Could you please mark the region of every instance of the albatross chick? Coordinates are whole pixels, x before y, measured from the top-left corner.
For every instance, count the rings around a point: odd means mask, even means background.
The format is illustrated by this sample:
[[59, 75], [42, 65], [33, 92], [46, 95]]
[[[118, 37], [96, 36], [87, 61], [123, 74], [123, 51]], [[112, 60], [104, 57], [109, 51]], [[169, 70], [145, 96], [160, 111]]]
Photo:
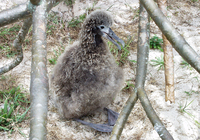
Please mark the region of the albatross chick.
[[86, 115], [91, 114], [98, 110], [102, 109], [106, 107], [112, 103], [117, 93], [119, 93], [123, 85], [124, 80], [123, 77], [123, 70], [118, 67], [114, 58], [110, 52], [106, 42], [104, 41], [102, 37], [109, 39], [113, 43], [117, 46], [120, 51], [121, 47], [117, 42], [121, 43], [124, 47], [124, 42], [120, 39], [117, 36], [111, 29], [110, 27], [113, 23], [111, 16], [106, 11], [98, 10], [93, 12], [88, 16], [84, 22], [81, 30], [79, 36], [79, 40], [69, 47], [67, 47], [62, 55], [58, 58], [57, 63], [54, 68], [53, 73], [51, 79], [51, 86], [53, 93], [53, 98], [56, 106], [61, 117], [68, 119], [73, 119], [82, 123], [86, 124], [99, 131], [106, 132], [112, 131], [112, 126], [115, 122], [118, 116], [118, 114], [106, 108], [108, 112], [108, 124], [94, 124], [85, 122], [78, 119], [79, 118]]

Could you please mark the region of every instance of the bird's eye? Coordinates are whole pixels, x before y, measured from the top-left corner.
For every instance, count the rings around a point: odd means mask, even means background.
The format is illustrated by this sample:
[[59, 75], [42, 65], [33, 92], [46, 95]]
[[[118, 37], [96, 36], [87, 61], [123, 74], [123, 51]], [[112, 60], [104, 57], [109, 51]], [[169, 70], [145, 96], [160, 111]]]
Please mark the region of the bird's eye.
[[100, 26], [101, 29], [104, 29], [104, 26]]

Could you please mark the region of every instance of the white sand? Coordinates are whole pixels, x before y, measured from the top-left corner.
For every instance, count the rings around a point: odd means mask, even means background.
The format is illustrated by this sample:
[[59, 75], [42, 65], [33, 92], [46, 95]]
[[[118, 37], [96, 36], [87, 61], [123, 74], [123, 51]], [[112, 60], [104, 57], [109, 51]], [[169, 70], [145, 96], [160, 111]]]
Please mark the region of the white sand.
[[[200, 140], [200, 128], [195, 124], [195, 120], [200, 123], [200, 76], [193, 68], [182, 68], [179, 63], [183, 60], [174, 49], [175, 73], [175, 98], [176, 102], [173, 104], [166, 102], [164, 97], [165, 85], [164, 72], [163, 70], [157, 71], [159, 69], [148, 64], [148, 69], [145, 87], [150, 101], [151, 101], [153, 107], [160, 118], [175, 140]], [[200, 55], [200, 11], [199, 4], [188, 1], [184, 2], [174, 2], [168, 10], [168, 18], [173, 24], [179, 32], [194, 49]], [[93, 7], [107, 10], [110, 6], [111, 7], [109, 11], [112, 13], [115, 23], [113, 28], [119, 36], [126, 37], [130, 35], [134, 35], [134, 39], [135, 45], [131, 47], [136, 47], [137, 39], [137, 31], [138, 17], [134, 18], [137, 13], [137, 9], [139, 5], [137, 0], [101, 0]], [[63, 139], [68, 140], [84, 140], [82, 139], [91, 140], [96, 139], [100, 140], [109, 139], [110, 134], [97, 132], [85, 126], [73, 121], [61, 121], [50, 101], [49, 105], [48, 122], [47, 126], [48, 132], [47, 138], [51, 140]], [[138, 101], [132, 111], [122, 133], [121, 140], [130, 140], [134, 139], [143, 140], [158, 140], [160, 139], [146, 115], [139, 101]], [[61, 4], [52, 9], [65, 17], [66, 22], [70, 20], [72, 15], [78, 16], [84, 13], [86, 8], [92, 7], [94, 2], [90, 0], [86, 1], [80, 0], [76, 0], [76, 1], [73, 7], [73, 13], [65, 6]], [[31, 56], [31, 52], [25, 52], [25, 57], [22, 63], [10, 72], [12, 74], [18, 74], [24, 87], [29, 88]], [[121, 92], [116, 98], [115, 102], [108, 107], [119, 112], [126, 101], [128, 99], [129, 93]], [[90, 116], [85, 118], [86, 121], [101, 123], [105, 123], [106, 119], [107, 119], [105, 113], [96, 113], [95, 116]], [[131, 68], [128, 64], [124, 66], [125, 78], [128, 79], [135, 78], [135, 68]], [[22, 135], [18, 134], [9, 135], [9, 138], [7, 134], [0, 132], [0, 139], [25, 139]], [[9, 4], [21, 2], [25, 0], [12, 2], [12, 0], [0, 0], [1, 10], [2, 10], [12, 5]], [[151, 20], [151, 37], [155, 34], [161, 37], [161, 32]], [[155, 50], [150, 50], [149, 56], [149, 60], [151, 60], [161, 56], [162, 52]], [[188, 106], [186, 111], [192, 115], [191, 117], [186, 113], [181, 113], [179, 107], [191, 102], [194, 101]], [[130, 60], [136, 60], [136, 52], [134, 48], [129, 57]], [[21, 130], [28, 136], [29, 132], [29, 128], [27, 127]], [[0, 66], [6, 63], [5, 60], [0, 60]], [[190, 92], [195, 91], [189, 96], [184, 92]], [[49, 73], [51, 72], [52, 66], [48, 66]], [[133, 8], [135, 12], [132, 11]]]

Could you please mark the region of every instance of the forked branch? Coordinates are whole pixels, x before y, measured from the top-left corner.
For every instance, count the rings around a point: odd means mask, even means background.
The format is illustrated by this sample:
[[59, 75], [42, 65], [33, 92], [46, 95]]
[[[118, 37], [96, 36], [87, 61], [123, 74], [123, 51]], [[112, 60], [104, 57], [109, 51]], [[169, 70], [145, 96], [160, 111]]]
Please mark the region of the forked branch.
[[[36, 6], [32, 4], [30, 3], [32, 2], [27, 1], [26, 3], [18, 5], [10, 9], [6, 10], [0, 12], [0, 27], [4, 26], [5, 25], [13, 23], [19, 21], [17, 20], [25, 19], [23, 26], [20, 30], [17, 37], [14, 41], [13, 45], [15, 49], [17, 56], [15, 60], [14, 60], [10, 63], [0, 68], [0, 75], [1, 75], [11, 70], [15, 67], [20, 64], [23, 59], [23, 55], [22, 44], [27, 33], [32, 23], [32, 14], [36, 8]], [[47, 8], [48, 13], [52, 7], [57, 5], [61, 0], [48, 0], [47, 3], [48, 3]], [[31, 0], [34, 2], [38, 2], [38, 0]], [[31, 18], [27, 19], [26, 18], [30, 17]]]
[[149, 101], [144, 89], [144, 86], [146, 75], [148, 61], [149, 49], [149, 19], [148, 14], [142, 5], [140, 3], [140, 7], [139, 28], [138, 42], [137, 53], [137, 61], [136, 78], [136, 82], [135, 91], [132, 92], [128, 100], [123, 108], [115, 125], [113, 129], [113, 131], [110, 138], [112, 140], [118, 140], [120, 137], [124, 126], [130, 113], [134, 106], [138, 98], [139, 98], [144, 109], [147, 115], [160, 137], [164, 140], [173, 140], [172, 136], [171, 136], [162, 123], [156, 114]]
[[17, 55], [16, 59], [13, 60], [13, 61], [6, 65], [0, 68], [0, 75], [5, 73], [9, 71], [15, 67], [20, 64], [23, 59], [23, 55], [22, 44], [25, 38], [26, 34], [27, 34], [32, 23], [32, 18], [27, 19], [25, 20], [23, 25], [18, 34], [17, 38], [14, 40], [13, 45], [15, 49], [16, 53], [17, 51]]
[[170, 134], [162, 123], [151, 105], [151, 104], [145, 92], [144, 87], [144, 86], [146, 75], [148, 61], [149, 49], [149, 17], [147, 12], [141, 4], [140, 5], [140, 18], [139, 33], [138, 38], [137, 57], [137, 61], [136, 80], [136, 85], [138, 97], [139, 98], [144, 109], [154, 128], [162, 139], [165, 140], [173, 140], [172, 136]]

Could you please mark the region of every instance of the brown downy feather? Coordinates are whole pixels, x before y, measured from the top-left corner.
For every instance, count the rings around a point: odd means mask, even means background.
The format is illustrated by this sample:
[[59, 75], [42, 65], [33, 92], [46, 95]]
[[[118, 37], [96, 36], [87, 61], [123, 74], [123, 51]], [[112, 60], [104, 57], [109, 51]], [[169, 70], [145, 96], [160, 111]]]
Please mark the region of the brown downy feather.
[[105, 107], [112, 103], [117, 93], [119, 93], [122, 87], [124, 81], [123, 78], [123, 70], [117, 66], [114, 58], [111, 54], [105, 41], [100, 38], [102, 37], [93, 32], [96, 26], [101, 25], [111, 26], [113, 22], [111, 16], [106, 12], [98, 10], [90, 14], [87, 18], [84, 23], [81, 31], [79, 40], [71, 46], [66, 48], [65, 52], [60, 56], [54, 68], [53, 73], [51, 80], [51, 86], [53, 93], [53, 97], [58, 110], [61, 117], [68, 119], [81, 117], [81, 116], [89, 114], [97, 110]]

